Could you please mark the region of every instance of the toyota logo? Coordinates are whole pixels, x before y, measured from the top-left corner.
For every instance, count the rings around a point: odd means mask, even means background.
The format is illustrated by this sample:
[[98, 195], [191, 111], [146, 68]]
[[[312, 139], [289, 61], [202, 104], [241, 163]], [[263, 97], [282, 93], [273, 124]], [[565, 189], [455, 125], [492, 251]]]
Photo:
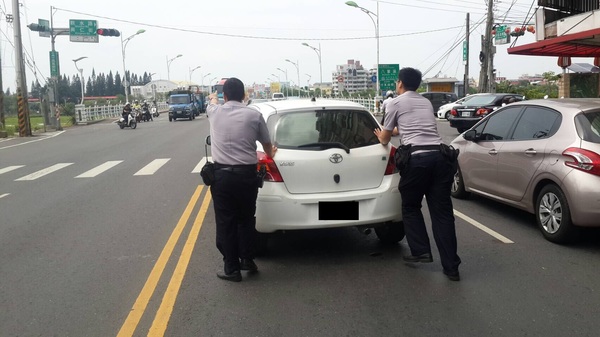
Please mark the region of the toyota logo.
[[330, 162], [335, 164], [340, 163], [343, 161], [343, 158], [341, 154], [335, 153], [330, 156], [329, 159]]

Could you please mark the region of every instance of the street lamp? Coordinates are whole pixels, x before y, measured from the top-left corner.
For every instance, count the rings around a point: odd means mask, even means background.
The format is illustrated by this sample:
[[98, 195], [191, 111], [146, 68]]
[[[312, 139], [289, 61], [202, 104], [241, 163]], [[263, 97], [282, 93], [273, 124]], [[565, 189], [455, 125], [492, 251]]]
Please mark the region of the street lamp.
[[287, 86], [288, 84], [288, 89], [287, 91], [285, 87], [284, 86], [284, 90], [286, 97], [289, 96], [289, 85], [287, 73], [287, 70], [284, 71], [283, 69], [279, 68], [276, 69], [280, 71], [284, 74], [285, 74], [286, 82]]
[[[356, 2], [352, 1], [345, 2], [346, 5], [360, 9], [363, 12], [367, 14], [372, 21], [375, 27], [375, 34], [377, 46], [377, 67], [376, 72], [377, 76], [376, 87], [376, 96], [380, 96], [380, 77], [378, 72], [379, 68], [379, 15], [378, 17], [379, 11], [379, 1], [377, 1], [377, 13], [374, 13], [362, 7], [358, 6]], [[373, 19], [373, 15], [377, 19], [375, 20]]]
[[128, 91], [129, 81], [127, 80], [127, 76], [125, 64], [125, 53], [126, 47], [129, 41], [137, 35], [144, 33], [145, 31], [144, 29], [140, 29], [134, 34], [123, 40], [122, 36], [121, 34], [122, 54], [123, 68], [124, 86], [126, 102], [128, 102], [129, 101], [128, 96]]
[[[297, 60], [296, 63], [291, 61], [292, 60], [287, 59], [284, 61], [291, 63], [295, 66], [297, 70], [298, 86], [299, 87], [300, 85], [299, 66], [299, 62]], [[298, 91], [300, 97], [300, 90], [299, 92]], [[297, 88], [299, 89], [301, 88]]]
[[83, 69], [81, 69], [77, 66], [77, 62], [83, 59], [87, 58], [87, 56], [83, 56], [73, 60], [74, 63], [77, 70], [80, 74], [81, 90], [81, 95], [82, 95], [80, 104], [84, 104], [84, 84], [83, 73]]
[[322, 71], [321, 52], [321, 47], [319, 42], [319, 47], [318, 49], [314, 47], [313, 47], [306, 43], [302, 43], [302, 45], [306, 46], [312, 49], [317, 53], [320, 67], [320, 82], [319, 84], [321, 96], [322, 98], [322, 91], [321, 89], [323, 81], [322, 76]]
[[201, 66], [198, 66], [194, 68], [189, 71], [189, 80], [191, 86], [191, 77], [193, 72], [197, 69], [201, 68]]
[[167, 55], [167, 66], [168, 76], [168, 80], [170, 80], [170, 64], [176, 59], [183, 56], [184, 55], [180, 54], [170, 59], [169, 60]]
[[[156, 101], [156, 84], [152, 83], [151, 86], [152, 91], [153, 101]], [[150, 78], [150, 82], [152, 82], [152, 76], [156, 74], [157, 73], [152, 73], [147, 76]]]
[[210, 73], [205, 74], [207, 75], [202, 76], [202, 91], [204, 91], [204, 78], [212, 74]]

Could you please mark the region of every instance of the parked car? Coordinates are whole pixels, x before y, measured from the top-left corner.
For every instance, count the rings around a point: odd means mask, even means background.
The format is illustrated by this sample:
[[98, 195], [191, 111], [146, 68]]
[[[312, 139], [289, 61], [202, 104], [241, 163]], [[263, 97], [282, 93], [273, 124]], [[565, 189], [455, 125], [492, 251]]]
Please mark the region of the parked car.
[[459, 99], [453, 102], [445, 104], [439, 107], [437, 111], [437, 117], [440, 119], [444, 119], [448, 120], [452, 109], [453, 108], [457, 106], [461, 105], [467, 100], [477, 96], [478, 95], [484, 95], [480, 93], [477, 94], [472, 94]]
[[502, 106], [510, 103], [524, 100], [524, 96], [510, 93], [487, 93], [489, 94], [479, 95], [468, 100], [464, 101], [462, 105], [455, 106], [451, 111], [451, 115], [449, 119], [450, 126], [457, 129], [459, 133], [462, 133], [470, 128], [490, 113]]
[[425, 92], [420, 94], [428, 99], [432, 104], [434, 113], [438, 111], [439, 107], [445, 104], [453, 102], [458, 99], [457, 94], [452, 92]]
[[393, 162], [394, 147], [390, 144], [382, 146], [372, 131], [380, 126], [372, 113], [360, 104], [344, 101], [315, 99], [317, 100], [290, 100], [274, 101], [248, 105], [261, 112], [267, 124], [273, 144], [279, 147], [274, 158], [267, 158], [258, 142], [258, 163], [266, 167], [264, 186], [259, 190], [256, 212], [256, 228], [259, 233], [270, 233], [279, 231], [341, 227], [357, 227], [363, 231], [373, 229], [382, 242], [399, 242], [404, 236], [401, 209], [401, 198], [398, 190], [399, 176]]
[[546, 239], [560, 244], [576, 239], [579, 227], [600, 227], [600, 99], [552, 99], [524, 101], [510, 104], [497, 110], [453, 141], [451, 145], [460, 150], [458, 166], [451, 192], [454, 197], [463, 198], [473, 193], [522, 209], [535, 215], [537, 225]]

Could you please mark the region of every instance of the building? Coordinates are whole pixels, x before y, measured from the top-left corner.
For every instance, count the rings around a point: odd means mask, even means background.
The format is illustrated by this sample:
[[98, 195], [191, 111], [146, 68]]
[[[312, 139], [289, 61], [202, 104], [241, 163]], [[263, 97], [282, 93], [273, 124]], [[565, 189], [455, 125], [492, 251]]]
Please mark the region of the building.
[[347, 92], [351, 94], [355, 93], [364, 92], [370, 89], [375, 91], [376, 87], [376, 83], [372, 80], [376, 77], [376, 69], [364, 69], [359, 60], [348, 60], [346, 64], [336, 66], [336, 71], [332, 73], [332, 89], [333, 95], [339, 95], [344, 92]]
[[157, 80], [149, 82], [145, 85], [141, 86], [131, 86], [131, 96], [136, 97], [141, 97], [149, 99], [155, 99], [157, 94], [165, 94], [179, 87], [178, 83], [168, 80]]
[[[600, 66], [600, 2], [596, 0], [567, 1], [563, 0], [538, 0], [539, 7], [535, 14], [535, 26], [536, 42], [510, 48], [506, 51], [510, 54], [553, 57], [557, 57], [557, 63], [563, 70], [563, 75], [559, 83], [559, 97], [598, 97], [600, 93], [599, 86], [592, 86], [586, 85], [590, 80], [600, 82], [600, 78], [597, 73], [567, 73], [566, 69], [570, 66], [572, 57], [588, 57], [593, 59], [594, 66]], [[579, 90], [571, 90], [580, 87], [586, 87], [587, 91], [583, 93]]]

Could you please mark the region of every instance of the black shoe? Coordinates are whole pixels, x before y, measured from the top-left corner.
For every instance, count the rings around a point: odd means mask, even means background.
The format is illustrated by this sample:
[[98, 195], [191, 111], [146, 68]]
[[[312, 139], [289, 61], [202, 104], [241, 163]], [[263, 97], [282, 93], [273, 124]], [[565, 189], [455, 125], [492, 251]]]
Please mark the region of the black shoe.
[[234, 282], [238, 282], [242, 281], [242, 277], [240, 271], [235, 271], [235, 272], [228, 274], [227, 274], [224, 272], [217, 272], [217, 276], [221, 279]]
[[433, 262], [432, 254], [428, 253], [427, 253], [419, 255], [415, 256], [411, 255], [402, 257], [404, 258], [402, 259], [407, 262], [414, 263], [420, 262], [423, 263], [429, 263]]
[[254, 261], [251, 259], [241, 259], [241, 270], [243, 270], [251, 272], [257, 272], [258, 270], [258, 268]]
[[460, 281], [460, 275], [458, 270], [456, 271], [452, 271], [444, 270], [443, 273], [452, 281]]

